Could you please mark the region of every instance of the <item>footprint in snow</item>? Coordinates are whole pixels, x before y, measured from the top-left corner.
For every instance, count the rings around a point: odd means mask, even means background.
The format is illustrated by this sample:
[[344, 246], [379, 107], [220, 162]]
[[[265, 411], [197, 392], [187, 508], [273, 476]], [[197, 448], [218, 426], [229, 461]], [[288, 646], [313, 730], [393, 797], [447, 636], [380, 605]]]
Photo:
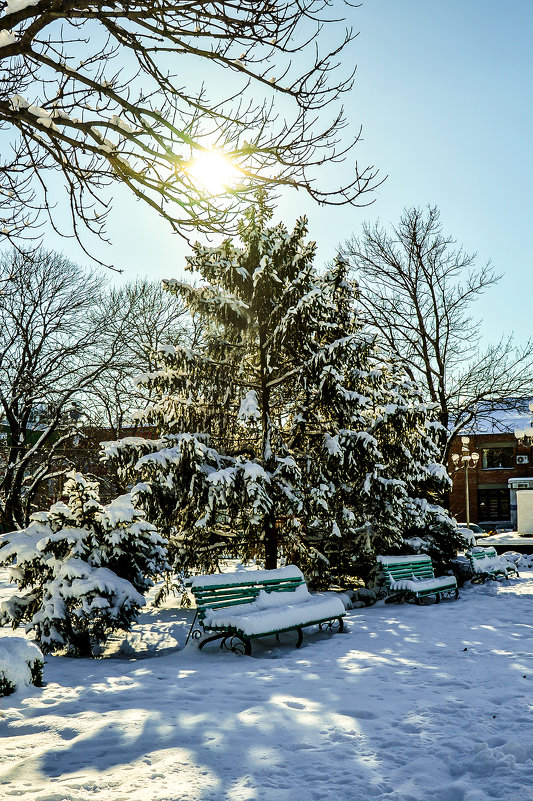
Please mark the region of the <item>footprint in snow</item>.
[[351, 717], [355, 719], [364, 720], [372, 720], [377, 718], [376, 714], [368, 710], [362, 710], [358, 709], [354, 710], [346, 709], [342, 711], [343, 716]]

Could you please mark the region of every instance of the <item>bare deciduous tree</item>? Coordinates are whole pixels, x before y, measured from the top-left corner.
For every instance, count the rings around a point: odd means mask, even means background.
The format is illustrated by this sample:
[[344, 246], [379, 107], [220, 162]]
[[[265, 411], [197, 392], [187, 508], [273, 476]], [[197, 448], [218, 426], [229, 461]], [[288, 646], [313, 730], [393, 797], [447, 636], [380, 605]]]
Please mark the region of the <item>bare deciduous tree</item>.
[[[70, 205], [69, 231], [84, 241], [88, 231], [105, 239], [110, 197], [105, 185], [117, 180], [169, 221], [174, 231], [184, 235], [189, 229], [229, 232], [243, 201], [251, 200], [257, 187], [286, 185], [304, 188], [313, 198], [326, 203], [354, 203], [377, 182], [374, 167], [357, 170], [344, 186], [328, 191], [317, 186], [315, 168], [342, 159], [358, 138], [357, 132], [347, 142], [342, 131], [346, 123], [339, 101], [352, 84], [352, 74], [341, 77], [336, 70], [345, 57], [345, 47], [354, 37], [349, 30], [331, 52], [320, 52], [321, 31], [328, 21], [338, 24], [337, 8], [343, 0], [204, 1], [135, 0], [123, 2], [61, 0], [0, 0], [0, 133], [3, 145], [0, 166], [0, 234], [16, 243], [22, 236], [37, 236], [42, 211], [63, 233], [61, 206], [57, 210], [58, 189], [65, 184]], [[240, 170], [240, 180], [224, 195], [209, 194], [190, 172], [191, 160], [203, 150], [220, 147]]]
[[430, 399], [440, 407], [440, 419], [449, 432], [443, 447], [443, 459], [447, 457], [451, 440], [476, 417], [490, 419], [497, 409], [521, 409], [521, 399], [533, 393], [533, 371], [532, 342], [516, 349], [511, 336], [483, 348], [477, 322], [472, 316], [472, 306], [482, 293], [500, 280], [489, 263], [476, 270], [475, 256], [455, 247], [455, 240], [443, 234], [438, 208], [429, 206], [426, 212], [417, 208], [405, 209], [398, 226], [390, 232], [379, 224], [364, 224], [362, 236], [350, 238], [345, 247], [360, 283], [362, 311], [367, 321], [380, 335], [390, 352], [403, 362], [410, 376], [426, 390]]
[[27, 525], [36, 498], [44, 482], [62, 475], [70, 465], [65, 453], [65, 444], [71, 439], [78, 410], [75, 403], [98, 377], [110, 369], [118, 352], [119, 338], [107, 336], [108, 324], [100, 310], [103, 281], [97, 274], [86, 271], [56, 253], [40, 250], [32, 253], [10, 252], [0, 258], [0, 407], [2, 434], [0, 453], [0, 522], [11, 527]]
[[191, 345], [198, 337], [198, 327], [179, 298], [163, 289], [160, 282], [139, 279], [107, 292], [103, 301], [108, 327], [107, 335], [117, 352], [112, 369], [97, 377], [85, 395], [84, 402], [86, 421], [107, 430], [107, 439], [120, 439], [135, 423], [134, 411], [145, 407], [150, 400], [150, 394], [136, 383], [136, 377], [159, 369], [154, 360], [154, 354], [161, 348], [178, 345]]

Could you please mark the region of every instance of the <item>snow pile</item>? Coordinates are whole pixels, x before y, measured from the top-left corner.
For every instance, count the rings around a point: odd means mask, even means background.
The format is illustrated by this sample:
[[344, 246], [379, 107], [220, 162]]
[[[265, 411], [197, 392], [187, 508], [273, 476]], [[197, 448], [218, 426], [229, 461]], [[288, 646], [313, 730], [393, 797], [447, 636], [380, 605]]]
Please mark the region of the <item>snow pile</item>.
[[28, 7], [33, 6], [38, 4], [39, 0], [7, 0], [6, 8], [5, 10], [6, 14], [11, 14], [23, 10]]
[[258, 401], [258, 397], [256, 391], [252, 389], [246, 394], [241, 403], [238, 414], [238, 420], [244, 423], [247, 423], [253, 421], [259, 421], [261, 417], [261, 414]]
[[37, 645], [21, 637], [0, 637], [0, 696], [9, 694], [20, 688], [33, 684], [40, 686], [42, 677], [43, 656]]
[[16, 43], [17, 39], [15, 35], [10, 31], [4, 29], [0, 31], [0, 47], [6, 47], [12, 44]]
[[431, 561], [429, 555], [390, 556], [380, 555], [377, 558], [379, 562], [385, 565], [403, 564], [407, 561], [414, 563], [430, 563]]

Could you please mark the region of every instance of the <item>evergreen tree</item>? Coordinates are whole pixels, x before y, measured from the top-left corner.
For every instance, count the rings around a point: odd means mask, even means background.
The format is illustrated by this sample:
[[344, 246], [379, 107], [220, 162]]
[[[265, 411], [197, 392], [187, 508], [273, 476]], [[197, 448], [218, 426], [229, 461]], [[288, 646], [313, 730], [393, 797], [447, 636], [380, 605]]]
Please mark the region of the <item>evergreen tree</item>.
[[159, 369], [140, 378], [157, 400], [143, 413], [143, 423], [160, 427], [160, 440], [128, 439], [104, 445], [104, 456], [121, 474], [122, 480], [140, 480], [132, 495], [151, 521], [170, 533], [170, 556], [178, 571], [214, 571], [223, 555], [256, 558], [272, 569], [280, 556], [299, 564], [316, 584], [343, 577], [369, 574], [376, 553], [404, 547], [403, 535], [435, 529], [437, 520], [451, 544], [454, 527], [444, 511], [428, 502], [429, 493], [447, 487], [446, 472], [433, 464], [436, 453], [430, 412], [400, 369], [380, 356], [374, 339], [357, 324], [355, 290], [348, 281], [342, 257], [321, 277], [313, 266], [315, 243], [306, 242], [306, 219], [299, 220], [291, 233], [281, 224], [269, 228], [270, 212], [262, 196], [240, 225], [241, 248], [229, 240], [216, 249], [196, 245], [187, 267], [203, 276], [201, 286], [169, 280], [167, 288], [183, 297], [193, 315], [200, 315], [206, 336], [199, 351], [166, 347], [158, 352]]
[[90, 656], [106, 641], [110, 633], [118, 629], [128, 630], [144, 602], [143, 594], [152, 584], [152, 578], [166, 569], [164, 542], [155, 529], [131, 503], [130, 495], [121, 496], [107, 506], [99, 504], [97, 483], [73, 471], [69, 474], [65, 487], [68, 503], [55, 503], [48, 512], [35, 513], [28, 528], [2, 536], [3, 546], [0, 552], [0, 565], [12, 564], [12, 578], [24, 595], [14, 596], [0, 607], [0, 622], [16, 627], [26, 621], [26, 631], [34, 631], [44, 652], [64, 650], [73, 655]]
[[362, 329], [357, 317], [357, 291], [347, 278], [347, 263], [340, 256], [331, 270], [318, 280], [325, 322], [315, 355], [306, 362], [299, 378], [302, 393], [289, 430], [291, 446], [304, 477], [304, 509], [302, 520], [306, 521], [306, 540], [327, 558], [331, 574], [339, 579], [357, 575], [366, 579], [374, 569], [376, 555], [422, 548], [443, 561], [452, 556], [462, 543], [449, 516], [437, 502], [450, 484], [444, 467], [437, 463], [442, 426], [435, 420], [435, 407], [425, 404], [417, 387], [407, 377], [401, 366], [385, 359], [374, 336]]

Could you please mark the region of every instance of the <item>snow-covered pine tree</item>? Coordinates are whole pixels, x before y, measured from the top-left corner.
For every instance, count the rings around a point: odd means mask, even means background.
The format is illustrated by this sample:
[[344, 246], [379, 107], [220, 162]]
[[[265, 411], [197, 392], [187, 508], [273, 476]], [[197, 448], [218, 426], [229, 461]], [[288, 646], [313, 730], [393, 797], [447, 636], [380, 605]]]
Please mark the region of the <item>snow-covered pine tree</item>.
[[347, 278], [347, 266], [340, 257], [330, 272], [320, 277], [313, 266], [314, 243], [305, 243], [306, 220], [298, 221], [292, 234], [282, 225], [267, 227], [270, 213], [262, 197], [240, 227], [242, 248], [227, 240], [219, 249], [196, 245], [187, 266], [205, 279], [199, 287], [170, 280], [166, 286], [183, 297], [193, 314], [200, 316], [206, 335], [201, 351], [165, 347], [158, 353], [160, 370], [139, 377], [157, 400], [142, 416], [142, 423], [159, 427], [160, 440], [132, 438], [104, 445], [104, 458], [120, 472], [123, 481], [139, 481], [132, 495], [153, 522], [169, 534], [171, 561], [179, 571], [215, 571], [223, 555], [257, 559], [272, 568], [280, 555], [299, 564], [313, 582], [370, 573], [375, 554], [405, 547], [403, 535], [443, 533], [451, 544], [454, 527], [444, 511], [427, 500], [448, 484], [445, 472], [435, 464], [434, 427], [430, 411], [403, 372], [380, 355], [374, 339], [357, 322], [354, 290]]
[[266, 226], [271, 214], [262, 196], [240, 226], [241, 248], [226, 240], [220, 248], [195, 247], [187, 268], [200, 273], [205, 283], [197, 287], [171, 280], [165, 285], [184, 299], [192, 313], [201, 318], [205, 332], [203, 347], [196, 353], [183, 348], [163, 348], [159, 353], [161, 369], [140, 379], [159, 399], [143, 413], [143, 423], [158, 426], [163, 435], [157, 442], [130, 438], [117, 443], [104, 443], [104, 458], [113, 463], [128, 481], [135, 473], [140, 482], [132, 493], [149, 518], [171, 533], [170, 553], [178, 570], [215, 571], [222, 556], [228, 553], [245, 558], [258, 558], [268, 569], [277, 565], [279, 520], [297, 518], [302, 507], [299, 493], [300, 471], [284, 439], [290, 400], [297, 388], [300, 369], [312, 351], [318, 321], [309, 295], [317, 292], [313, 264], [315, 243], [304, 241], [307, 229], [303, 218], [290, 233], [284, 225]]
[[357, 318], [357, 292], [348, 279], [346, 262], [340, 256], [330, 271], [318, 280], [323, 316], [315, 355], [306, 361], [299, 378], [299, 407], [291, 417], [289, 436], [291, 451], [302, 472], [302, 497], [304, 508], [301, 518], [306, 528], [305, 540], [328, 559], [330, 575], [341, 581], [356, 576], [366, 579], [373, 572], [376, 554], [406, 551], [422, 547], [443, 559], [449, 558], [461, 543], [449, 516], [437, 502], [450, 485], [445, 469], [437, 463], [440, 425], [434, 421], [435, 411], [424, 403], [418, 389], [407, 377], [401, 367], [390, 362], [382, 354], [374, 336], [365, 332]]
[[92, 656], [114, 630], [128, 630], [144, 602], [143, 594], [152, 584], [152, 578], [166, 569], [164, 542], [155, 529], [132, 504], [129, 495], [121, 496], [105, 507], [99, 504], [98, 483], [74, 471], [69, 474], [64, 489], [68, 502], [54, 504], [48, 512], [35, 513], [26, 529], [1, 536], [0, 564], [12, 566], [10, 575], [24, 595], [16, 595], [0, 606], [0, 620], [15, 627], [26, 622], [26, 631], [33, 631], [44, 652], [63, 650], [72, 655]]

